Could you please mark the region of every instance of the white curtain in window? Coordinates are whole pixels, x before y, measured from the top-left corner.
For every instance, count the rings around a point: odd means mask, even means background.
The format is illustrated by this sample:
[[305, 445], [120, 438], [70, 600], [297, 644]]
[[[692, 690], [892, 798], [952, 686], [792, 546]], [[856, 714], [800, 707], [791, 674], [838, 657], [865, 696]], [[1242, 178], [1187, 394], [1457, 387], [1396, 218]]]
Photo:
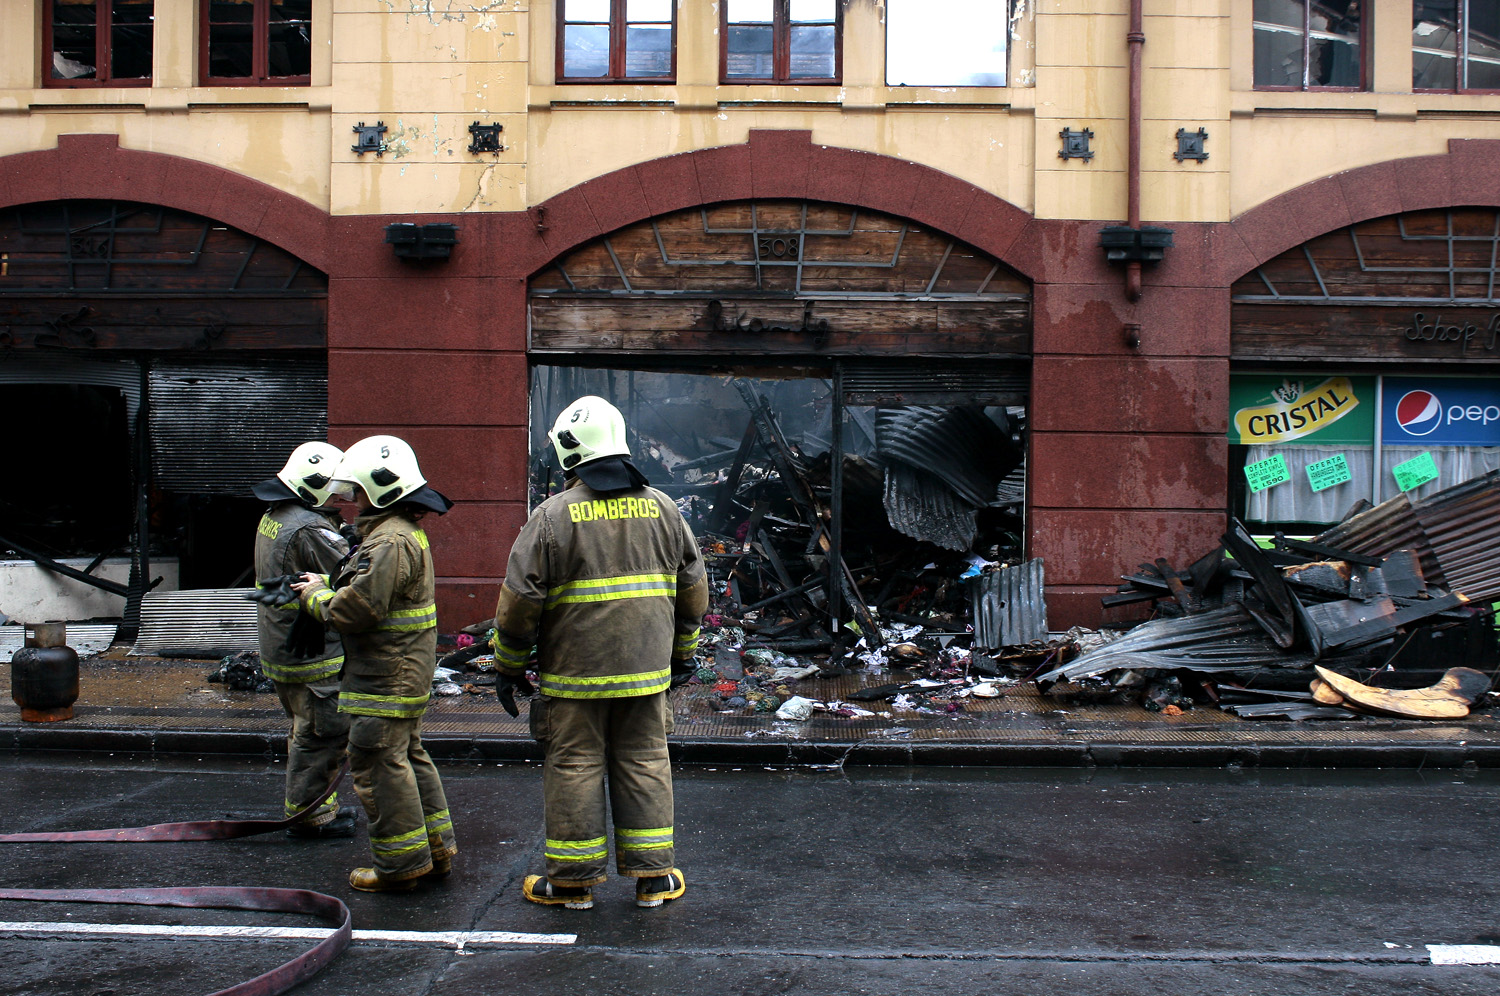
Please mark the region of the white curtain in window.
[[[1252, 463], [1280, 454], [1286, 459], [1291, 480], [1249, 496], [1246, 519], [1255, 522], [1277, 522], [1290, 521], [1332, 523], [1341, 519], [1358, 499], [1370, 499], [1370, 473], [1373, 460], [1372, 446], [1250, 446], [1246, 463]], [[1398, 493], [1391, 472], [1396, 465], [1431, 452], [1440, 477], [1407, 493], [1414, 500], [1500, 468], [1500, 447], [1431, 447], [1387, 446], [1382, 449], [1382, 498], [1389, 499]], [[1313, 493], [1304, 467], [1337, 454], [1343, 454], [1351, 471], [1351, 481]]]

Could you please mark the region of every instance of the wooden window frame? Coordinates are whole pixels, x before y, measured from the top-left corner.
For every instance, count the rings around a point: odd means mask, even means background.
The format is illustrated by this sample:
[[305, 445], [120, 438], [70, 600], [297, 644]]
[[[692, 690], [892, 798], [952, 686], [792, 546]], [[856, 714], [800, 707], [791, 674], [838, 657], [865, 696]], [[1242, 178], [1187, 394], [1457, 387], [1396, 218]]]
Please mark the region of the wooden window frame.
[[[626, 46], [628, 21], [626, 17], [628, 0], [611, 0], [609, 27], [609, 71], [605, 76], [571, 77], [565, 75], [566, 14], [567, 0], [556, 0], [555, 32], [556, 36], [554, 78], [557, 84], [600, 84], [623, 83], [650, 85], [676, 83], [677, 39], [676, 0], [671, 2], [671, 68], [666, 76], [626, 76], [627, 51]], [[657, 21], [640, 21], [632, 23], [653, 24], [662, 23]]]
[[[729, 13], [727, 0], [720, 0], [720, 40], [719, 76], [721, 85], [842, 85], [842, 28], [843, 0], [834, 0], [834, 71], [832, 77], [790, 77], [790, 0], [773, 0], [772, 43], [773, 76], [768, 78], [736, 76], [728, 76]], [[816, 24], [824, 22], [804, 22]]]
[[[309, 57], [309, 74], [275, 77], [269, 76], [269, 33], [271, 0], [253, 0], [254, 7], [252, 19], [252, 53], [253, 75], [245, 77], [215, 77], [210, 75], [210, 7], [213, 0], [199, 0], [199, 85], [209, 86], [262, 87], [305, 86], [311, 83], [311, 51]], [[310, 10], [309, 25], [314, 11]]]
[[1466, 80], [1469, 57], [1470, 27], [1470, 11], [1472, 0], [1460, 0], [1459, 13], [1458, 46], [1455, 53], [1455, 86], [1450, 88], [1416, 87], [1413, 82], [1413, 92], [1419, 94], [1500, 94], [1500, 88], [1470, 88], [1463, 85]]
[[[1373, 15], [1371, 10], [1362, 8], [1358, 38], [1360, 55], [1359, 82], [1358, 86], [1326, 86], [1309, 84], [1311, 45], [1311, 16], [1313, 0], [1301, 0], [1301, 6], [1304, 14], [1301, 31], [1302, 39], [1302, 75], [1304, 83], [1299, 86], [1266, 85], [1253, 83], [1253, 90], [1267, 92], [1366, 92], [1370, 90], [1371, 72], [1369, 53], [1371, 39]], [[1252, 52], [1254, 30], [1252, 21]], [[1252, 61], [1252, 79], [1255, 72]]]
[[[51, 60], [54, 49], [54, 0], [44, 0], [42, 57], [44, 61], [42, 75], [42, 86], [48, 88], [150, 87], [153, 83], [154, 74], [146, 76], [117, 79], [109, 76], [112, 51], [113, 7], [111, 0], [96, 0], [95, 79], [61, 79], [53, 77]], [[154, 1], [151, 10], [154, 16]]]

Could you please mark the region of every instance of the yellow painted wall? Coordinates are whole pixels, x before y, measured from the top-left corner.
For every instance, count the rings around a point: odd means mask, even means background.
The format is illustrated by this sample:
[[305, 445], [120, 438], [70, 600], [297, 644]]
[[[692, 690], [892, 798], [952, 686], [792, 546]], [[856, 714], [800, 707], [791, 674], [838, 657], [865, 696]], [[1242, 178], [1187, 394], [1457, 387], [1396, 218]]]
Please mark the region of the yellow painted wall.
[[[0, 155], [51, 147], [64, 132], [113, 132], [125, 147], [196, 158], [266, 182], [337, 214], [519, 210], [612, 169], [691, 149], [744, 142], [751, 129], [808, 128], [814, 141], [914, 160], [960, 177], [1044, 218], [1119, 220], [1125, 215], [1127, 0], [1024, 0], [1013, 23], [1009, 88], [897, 88], [884, 85], [885, 3], [903, 0], [845, 0], [842, 86], [718, 85], [718, 6], [710, 0], [679, 0], [676, 85], [559, 85], [554, 82], [554, 0], [315, 0], [313, 86], [282, 88], [197, 87], [198, 0], [157, 0], [156, 80], [152, 88], [40, 89], [42, 3], [15, 1], [0, 6]], [[1303, 183], [1349, 168], [1404, 156], [1444, 152], [1449, 138], [1500, 138], [1500, 96], [1415, 95], [1410, 92], [1411, 0], [1373, 0], [1373, 93], [1274, 93], [1251, 88], [1252, 18], [1250, 0], [1145, 0], [1142, 213], [1146, 222], [1223, 221]], [[1062, 128], [1092, 129], [1094, 157], [1090, 163], [1058, 158]], [[354, 124], [384, 122], [389, 150], [379, 157], [353, 153]], [[473, 121], [503, 124], [503, 153], [471, 155], [468, 128]], [[1175, 161], [1177, 129], [1208, 131], [1207, 163]]]

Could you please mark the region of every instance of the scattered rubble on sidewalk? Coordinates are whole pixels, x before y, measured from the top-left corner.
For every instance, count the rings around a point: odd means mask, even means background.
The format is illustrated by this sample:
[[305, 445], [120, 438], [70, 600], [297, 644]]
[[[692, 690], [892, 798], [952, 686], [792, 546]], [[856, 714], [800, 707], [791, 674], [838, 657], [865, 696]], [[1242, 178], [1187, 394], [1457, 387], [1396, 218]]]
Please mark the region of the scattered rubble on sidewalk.
[[241, 652], [223, 657], [218, 668], [205, 676], [209, 683], [222, 684], [231, 690], [265, 693], [274, 691], [274, 684], [261, 670], [259, 652]]
[[[1358, 507], [1343, 521], [1306, 542], [1277, 535], [1273, 549], [1262, 549], [1235, 519], [1219, 547], [1180, 572], [1162, 558], [1123, 578], [1118, 594], [1104, 598], [1106, 606], [1153, 600], [1162, 616], [1039, 676], [1038, 683], [1081, 682], [1091, 696], [1118, 695], [1143, 686], [1146, 708], [1212, 703], [1243, 717], [1353, 718], [1354, 707], [1414, 717], [1454, 718], [1487, 701], [1496, 665], [1492, 602], [1500, 597], [1500, 472], [1493, 472], [1412, 503], [1404, 494], [1375, 507]], [[1452, 671], [1423, 698], [1402, 690], [1432, 677], [1431, 666], [1402, 670], [1391, 665], [1417, 633], [1458, 628], [1483, 630], [1491, 676], [1467, 669], [1460, 704]], [[1313, 667], [1331, 685], [1328, 674], [1348, 684], [1349, 694], [1316, 694]], [[1163, 676], [1173, 676], [1184, 689], [1162, 691]], [[1399, 712], [1394, 705], [1419, 699], [1428, 704]], [[1475, 694], [1473, 674], [1486, 685]]]

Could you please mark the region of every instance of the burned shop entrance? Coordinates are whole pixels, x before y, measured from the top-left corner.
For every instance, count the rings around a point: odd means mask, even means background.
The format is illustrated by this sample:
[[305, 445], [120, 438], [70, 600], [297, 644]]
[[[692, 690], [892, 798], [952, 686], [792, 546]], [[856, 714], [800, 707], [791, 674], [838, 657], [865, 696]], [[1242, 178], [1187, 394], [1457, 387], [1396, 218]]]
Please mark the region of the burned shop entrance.
[[786, 649], [811, 650], [849, 642], [880, 619], [963, 633], [972, 622], [970, 578], [987, 563], [1015, 564], [1025, 558], [1026, 392], [1029, 379], [1030, 288], [1023, 278], [981, 252], [906, 220], [834, 204], [759, 201], [682, 211], [627, 228], [574, 251], [534, 278], [531, 295], [531, 493], [533, 504], [564, 485], [546, 433], [556, 412], [579, 395], [594, 394], [614, 402], [626, 417], [634, 460], [652, 483], [675, 499], [723, 572], [716, 579], [740, 621]]
[[17, 479], [34, 482], [0, 497], [0, 612], [16, 621], [138, 620], [141, 600], [183, 589], [227, 589], [250, 583], [252, 535], [263, 505], [249, 495], [250, 485], [274, 473], [295, 445], [326, 434], [326, 276], [277, 247], [207, 218], [144, 203], [74, 200], [25, 205], [0, 211], [0, 410], [18, 431], [11, 463]]

